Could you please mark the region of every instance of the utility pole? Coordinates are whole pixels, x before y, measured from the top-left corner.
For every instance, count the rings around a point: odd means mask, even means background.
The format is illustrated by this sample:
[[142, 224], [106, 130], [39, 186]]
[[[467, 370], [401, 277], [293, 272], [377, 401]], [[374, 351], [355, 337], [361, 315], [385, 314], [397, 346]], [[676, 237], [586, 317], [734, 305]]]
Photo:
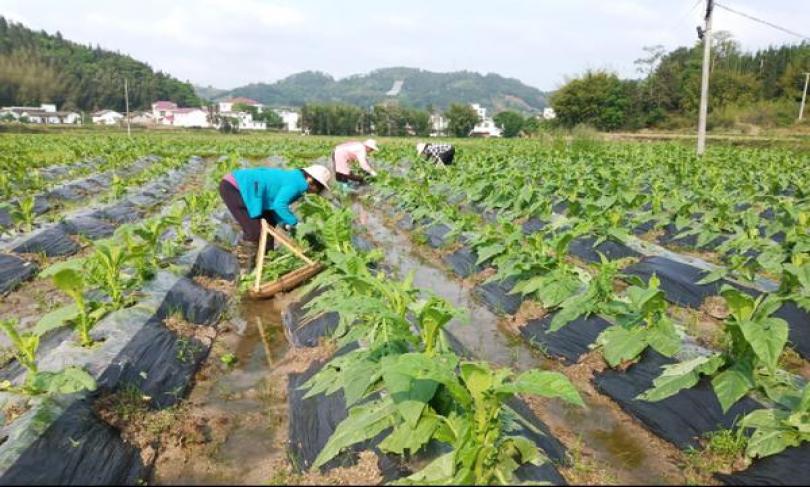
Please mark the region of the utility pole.
[[127, 126], [127, 131], [128, 137], [131, 137], [130, 118], [129, 108], [128, 95], [128, 87], [127, 80], [126, 77], [124, 81], [125, 101], [126, 114]]
[[704, 44], [704, 52], [702, 68], [701, 91], [701, 95], [699, 109], [699, 120], [697, 140], [697, 155], [702, 156], [705, 151], [706, 127], [706, 122], [708, 107], [708, 96], [711, 54], [711, 23], [714, 4], [713, 0], [707, 0], [705, 19], [705, 27], [702, 33], [702, 37]]
[[810, 81], [810, 72], [805, 72], [805, 81], [803, 94], [800, 109], [798, 120], [801, 121], [803, 120], [803, 115], [808, 88], [808, 81]]

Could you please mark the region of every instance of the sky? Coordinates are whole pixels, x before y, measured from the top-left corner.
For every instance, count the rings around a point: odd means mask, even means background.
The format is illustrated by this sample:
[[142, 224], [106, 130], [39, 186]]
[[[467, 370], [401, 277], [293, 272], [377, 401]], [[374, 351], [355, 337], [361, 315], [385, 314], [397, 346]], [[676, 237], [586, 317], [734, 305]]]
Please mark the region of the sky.
[[[272, 82], [303, 70], [319, 70], [340, 78], [385, 67], [408, 66], [443, 72], [461, 70], [499, 73], [544, 90], [556, 89], [568, 79], [588, 69], [608, 69], [627, 77], [638, 76], [633, 61], [643, 56], [642, 46], [661, 44], [669, 49], [692, 44], [697, 40], [695, 27], [702, 21], [705, 0], [384, 0], [136, 0], [0, 0], [0, 16], [52, 33], [59, 31], [68, 39], [128, 54], [184, 81], [227, 89], [253, 82]], [[810, 36], [810, 8], [807, 0], [722, 0], [721, 4]], [[788, 42], [799, 42], [797, 38], [718, 8], [714, 18], [715, 30], [729, 30], [745, 49], [755, 49]]]

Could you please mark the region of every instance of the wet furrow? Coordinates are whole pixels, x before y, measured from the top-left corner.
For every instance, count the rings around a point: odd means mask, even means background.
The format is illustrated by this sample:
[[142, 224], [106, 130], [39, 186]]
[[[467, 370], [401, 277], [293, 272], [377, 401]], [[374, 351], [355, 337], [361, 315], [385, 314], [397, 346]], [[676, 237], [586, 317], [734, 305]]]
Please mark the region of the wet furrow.
[[[384, 263], [395, 269], [403, 276], [413, 272], [415, 286], [433, 292], [458, 307], [468, 311], [469, 323], [457, 319], [446, 326], [447, 331], [478, 358], [500, 365], [522, 370], [533, 368], [550, 369], [556, 363], [543, 357], [522, 340], [509, 338], [509, 333], [502, 328], [502, 320], [475, 299], [470, 290], [422, 257], [414, 250], [408, 237], [386, 226], [384, 217], [379, 211], [367, 211], [361, 204], [355, 204], [354, 209], [376, 247], [384, 249]], [[603, 396], [582, 391], [587, 406], [586, 410], [566, 405], [559, 401], [543, 401], [544, 410], [540, 416], [565, 443], [566, 437], [586, 446], [590, 454], [609, 469], [611, 477], [622, 483], [657, 484], [677, 482], [679, 473], [671, 452], [661, 452], [667, 447], [654, 439]]]

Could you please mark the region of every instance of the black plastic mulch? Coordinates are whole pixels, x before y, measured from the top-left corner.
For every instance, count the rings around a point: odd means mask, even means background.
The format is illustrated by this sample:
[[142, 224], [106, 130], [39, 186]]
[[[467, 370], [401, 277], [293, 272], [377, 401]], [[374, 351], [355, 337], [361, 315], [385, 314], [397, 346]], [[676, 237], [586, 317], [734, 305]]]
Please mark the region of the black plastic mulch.
[[641, 421], [646, 427], [659, 436], [681, 448], [699, 447], [699, 438], [709, 432], [731, 428], [735, 422], [749, 412], [763, 407], [758, 403], [747, 397], [739, 401], [724, 414], [709, 381], [705, 377], [694, 387], [681, 391], [675, 395], [658, 402], [649, 402], [634, 398], [651, 387], [653, 380], [661, 374], [663, 365], [675, 363], [675, 360], [667, 358], [651, 350], [647, 350], [640, 361], [632, 366], [625, 372], [608, 369], [594, 376], [593, 381], [597, 389], [617, 402], [621, 408]]
[[158, 408], [170, 407], [180, 401], [190, 389], [194, 375], [208, 355], [212, 344], [211, 340], [202, 340], [195, 337], [180, 336], [163, 325], [163, 319], [178, 312], [185, 320], [195, 325], [212, 325], [218, 320], [226, 306], [226, 298], [224, 294], [197, 285], [183, 277], [171, 289], [152, 318], [145, 324], [115, 358], [112, 363], [117, 365], [107, 368], [97, 383], [102, 391], [134, 386], [151, 398], [151, 406]]
[[544, 229], [548, 223], [541, 220], [535, 217], [530, 218], [522, 224], [522, 230], [524, 234], [529, 235], [540, 231]]
[[586, 261], [592, 263], [597, 263], [601, 262], [599, 253], [603, 254], [608, 260], [615, 260], [630, 257], [641, 257], [641, 254], [620, 242], [608, 239], [594, 246], [597, 239], [594, 237], [583, 236], [575, 239], [570, 242], [569, 249], [569, 253]]
[[483, 266], [476, 264], [478, 257], [477, 253], [471, 248], [465, 246], [443, 257], [443, 261], [449, 266], [454, 273], [463, 278], [479, 272], [483, 270]]
[[73, 241], [65, 230], [62, 225], [56, 225], [48, 229], [37, 232], [29, 237], [12, 250], [16, 253], [42, 253], [49, 257], [54, 257], [74, 254], [79, 251], [79, 246]]
[[690, 228], [685, 228], [677, 229], [673, 223], [669, 223], [663, 227], [664, 232], [658, 240], [663, 245], [673, 245], [687, 248], [708, 250], [713, 249], [729, 239], [727, 236], [718, 236], [713, 239], [702, 246], [698, 246], [698, 236], [694, 234], [679, 238], [676, 237], [683, 232], [688, 231]]
[[38, 267], [33, 263], [28, 262], [16, 256], [7, 254], [0, 254], [0, 295], [4, 294], [11, 291], [18, 285], [34, 276], [38, 272]]
[[805, 359], [810, 359], [810, 312], [800, 308], [795, 302], [789, 301], [783, 303], [779, 310], [776, 311], [773, 316], [781, 318], [788, 322], [789, 326], [789, 342], [796, 351]]
[[115, 232], [115, 227], [111, 224], [107, 222], [91, 216], [77, 216], [65, 220], [63, 223], [65, 230], [72, 235], [81, 235], [92, 240], [105, 238], [111, 235]]
[[[302, 385], [319, 371], [324, 364], [314, 363], [303, 374], [290, 374], [288, 379], [289, 441], [289, 450], [295, 467], [302, 472], [309, 469], [337, 427], [348, 415], [342, 390], [327, 396], [321, 394], [305, 399], [306, 391], [298, 389]], [[402, 477], [408, 473], [397, 461], [397, 457], [383, 454], [374, 447], [386, 436], [387, 432], [383, 432], [376, 437], [353, 446], [322, 466], [320, 470], [324, 472], [337, 467], [353, 465], [357, 463], [357, 453], [366, 450], [373, 450], [378, 458], [378, 466], [386, 482]]]
[[106, 424], [94, 413], [88, 400], [76, 401], [36, 440], [24, 451], [16, 462], [7, 469], [0, 479], [0, 485], [133, 485], [148, 479], [150, 467], [142, 463], [140, 450], [122, 440], [119, 431]]
[[282, 314], [282, 321], [287, 339], [296, 347], [318, 347], [320, 337], [330, 337], [339, 324], [339, 315], [335, 312], [327, 313], [308, 321], [304, 319], [306, 312], [306, 304], [323, 292], [323, 290], [317, 290], [306, 295], [296, 302], [289, 305]]
[[778, 454], [754, 461], [748, 469], [730, 474], [715, 474], [716, 478], [727, 485], [810, 485], [810, 470], [808, 466], [810, 462], [810, 443], [805, 443], [798, 447], [789, 448]]
[[234, 254], [228, 252], [216, 245], [209, 244], [201, 251], [192, 266], [190, 273], [190, 277], [203, 276], [207, 277], [224, 279], [229, 281], [233, 281], [239, 276], [240, 270], [238, 261]]
[[444, 224], [440, 223], [435, 223], [424, 230], [427, 244], [434, 248], [439, 248], [443, 246], [447, 243], [447, 235], [451, 230], [451, 228]]
[[177, 313], [181, 314], [185, 320], [193, 324], [206, 325], [212, 325], [218, 321], [227, 304], [227, 297], [224, 293], [206, 288], [198, 285], [188, 278], [183, 277], [172, 287], [158, 309], [156, 315], [160, 320]]
[[510, 292], [518, 281], [514, 278], [508, 278], [501, 281], [493, 281], [477, 286], [474, 290], [475, 295], [479, 297], [490, 310], [497, 314], [513, 314], [517, 312], [524, 300], [524, 298], [520, 293], [510, 294]]
[[555, 315], [548, 315], [542, 318], [530, 320], [520, 328], [521, 335], [531, 344], [537, 347], [545, 354], [562, 360], [566, 363], [576, 363], [582, 355], [589, 351], [589, 345], [594, 343], [599, 334], [606, 328], [610, 326], [609, 322], [598, 316], [580, 317], [554, 332], [547, 332]]
[[[666, 295], [667, 300], [678, 305], [694, 308], [699, 308], [705, 299], [710, 296], [716, 296], [724, 284], [731, 284], [724, 280], [720, 280], [709, 284], [696, 285], [708, 272], [693, 266], [658, 256], [644, 257], [637, 263], [627, 267], [622, 271], [628, 275], [637, 275], [647, 282], [654, 273], [660, 281], [660, 287]], [[756, 292], [735, 285], [743, 291]]]

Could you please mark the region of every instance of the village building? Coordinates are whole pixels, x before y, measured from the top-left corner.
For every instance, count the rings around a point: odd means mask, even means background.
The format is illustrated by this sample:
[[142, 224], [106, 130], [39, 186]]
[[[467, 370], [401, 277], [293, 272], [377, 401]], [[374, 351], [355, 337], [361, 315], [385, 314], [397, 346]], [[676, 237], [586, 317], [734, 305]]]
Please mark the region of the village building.
[[301, 127], [299, 126], [300, 120], [300, 113], [292, 110], [284, 109], [274, 109], [274, 112], [280, 116], [284, 124], [285, 130], [289, 132], [301, 132]]
[[136, 111], [131, 113], [130, 114], [130, 124], [135, 125], [149, 127], [155, 125], [155, 119], [152, 112], [144, 111]]
[[55, 104], [42, 104], [38, 107], [32, 107], [16, 106], [0, 108], [0, 120], [39, 124], [52, 124], [56, 125], [65, 124], [81, 124], [81, 114], [70, 111], [57, 112]]
[[475, 110], [479, 117], [479, 123], [474, 126], [469, 135], [475, 137], [501, 137], [502, 131], [495, 123], [493, 119], [487, 116], [487, 110], [479, 104], [471, 104], [471, 107]]
[[430, 136], [435, 137], [445, 135], [448, 127], [448, 121], [446, 117], [439, 113], [435, 113], [430, 115], [429, 120], [431, 131]]
[[124, 119], [124, 115], [116, 111], [110, 110], [99, 110], [101, 111], [94, 112], [91, 117], [94, 124], [105, 125], [117, 125]]

